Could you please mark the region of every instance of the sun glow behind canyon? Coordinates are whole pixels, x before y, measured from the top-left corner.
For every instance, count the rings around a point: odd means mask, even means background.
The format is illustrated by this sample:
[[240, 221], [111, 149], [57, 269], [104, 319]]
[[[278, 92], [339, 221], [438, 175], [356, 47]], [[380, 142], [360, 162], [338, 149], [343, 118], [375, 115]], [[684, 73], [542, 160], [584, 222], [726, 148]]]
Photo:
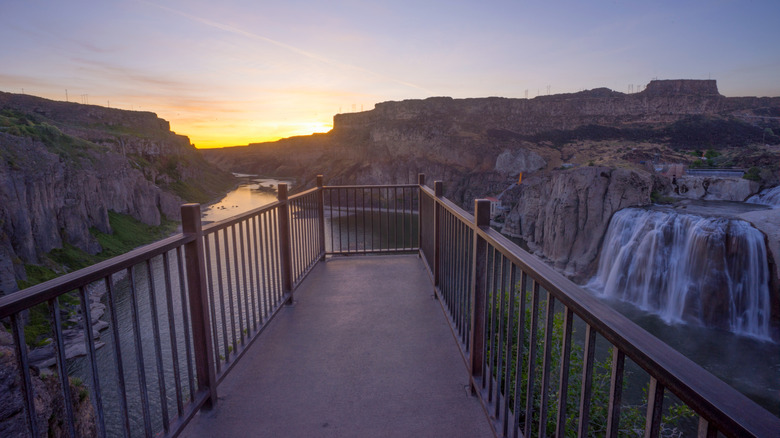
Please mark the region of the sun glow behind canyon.
[[780, 95], [780, 54], [776, 47], [780, 31], [774, 20], [780, 13], [780, 1], [739, 2], [694, 0], [690, 2], [562, 1], [553, 8], [542, 2], [495, 1], [487, 5], [478, 2], [401, 0], [369, 2], [292, 0], [288, 2], [173, 0], [106, 2], [75, 0], [67, 2], [52, 2], [42, 9], [37, 2], [5, 2], [0, 17], [0, 40], [13, 43], [0, 45], [0, 91], [31, 94], [51, 99], [154, 112], [171, 123], [172, 130], [189, 137], [197, 147], [233, 146], [329, 131], [335, 114], [371, 109], [377, 102], [443, 96], [458, 98], [496, 96], [521, 98], [607, 87], [620, 92], [637, 91], [653, 78], [717, 79], [721, 93], [728, 96]]

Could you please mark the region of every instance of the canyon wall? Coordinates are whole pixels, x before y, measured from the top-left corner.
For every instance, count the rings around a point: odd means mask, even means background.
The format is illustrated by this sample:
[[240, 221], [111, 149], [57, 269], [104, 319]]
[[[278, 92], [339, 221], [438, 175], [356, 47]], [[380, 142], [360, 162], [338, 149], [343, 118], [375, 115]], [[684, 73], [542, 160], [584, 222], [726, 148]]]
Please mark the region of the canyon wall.
[[179, 219], [179, 205], [191, 197], [212, 198], [233, 185], [232, 176], [206, 163], [186, 137], [170, 132], [168, 123], [152, 113], [133, 112], [72, 103], [55, 102], [30, 96], [0, 93], [0, 225], [0, 295], [16, 291], [16, 280], [26, 279], [25, 264], [41, 264], [42, 255], [67, 243], [94, 255], [102, 249], [90, 230], [111, 233], [108, 211], [129, 215], [148, 225], [160, 225], [162, 218]]
[[620, 209], [649, 203], [654, 180], [648, 173], [630, 170], [593, 167], [539, 173], [526, 179], [518, 186], [505, 194], [505, 198], [515, 205], [507, 216], [502, 233], [525, 240], [532, 252], [553, 264], [557, 268], [576, 280], [583, 281], [594, 272], [602, 238], [614, 213]]
[[[652, 190], [671, 190], [671, 184], [659, 184], [652, 176], [654, 162], [688, 162], [699, 159], [688, 152], [709, 147], [699, 138], [688, 138], [689, 132], [708, 130], [711, 125], [734, 130], [732, 137], [744, 140], [745, 131], [752, 136], [746, 142], [761, 141], [763, 126], [752, 125], [773, 115], [780, 106], [780, 98], [731, 98], [720, 95], [715, 81], [673, 80], [651, 82], [641, 93], [625, 94], [602, 88], [575, 93], [541, 96], [532, 99], [488, 98], [456, 99], [445, 97], [379, 103], [370, 111], [336, 115], [332, 132], [268, 143], [203, 152], [208, 160], [232, 171], [296, 178], [299, 187], [313, 186], [316, 174], [324, 174], [326, 184], [414, 183], [418, 173], [425, 173], [429, 184], [436, 180], [444, 181], [444, 195], [469, 211], [475, 198], [503, 195], [504, 204], [513, 208], [505, 223], [505, 232], [525, 239], [535, 252], [576, 278], [590, 272], [603, 234], [612, 214], [620, 208], [649, 203]], [[714, 181], [702, 189], [712, 198], [725, 190]], [[745, 181], [736, 197], [758, 190], [757, 184]], [[777, 152], [758, 151], [754, 154], [768, 157], [776, 162]], [[523, 184], [507, 191], [522, 172]], [[685, 188], [692, 196], [700, 191], [689, 185]], [[748, 156], [747, 150], [739, 149], [739, 156]]]

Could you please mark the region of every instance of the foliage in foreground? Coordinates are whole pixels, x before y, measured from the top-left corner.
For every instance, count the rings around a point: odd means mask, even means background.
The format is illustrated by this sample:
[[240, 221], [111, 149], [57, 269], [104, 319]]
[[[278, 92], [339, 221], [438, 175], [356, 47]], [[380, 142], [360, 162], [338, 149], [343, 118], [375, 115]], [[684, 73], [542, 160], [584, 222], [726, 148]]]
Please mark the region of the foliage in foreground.
[[[530, 293], [520, 294], [519, 289], [515, 297], [511, 319], [503, 328], [498, 328], [496, 323], [488, 323], [488, 357], [497, 351], [506, 359], [506, 337], [510, 336], [512, 341], [510, 355], [511, 364], [509, 376], [510, 382], [516, 382], [518, 342], [517, 318], [520, 314], [521, 295], [525, 295], [523, 315], [524, 335], [521, 358], [521, 376], [516, 401], [514, 394], [509, 394], [509, 405], [512, 410], [519, 409], [520, 424], [530, 421], [532, 425], [532, 436], [537, 436], [540, 419], [541, 388], [545, 336], [544, 311], [547, 305], [546, 297], [541, 299], [538, 307], [539, 317], [536, 333], [534, 371], [535, 388], [532, 403], [532, 418], [526, 418], [525, 411], [527, 391], [529, 353], [532, 311]], [[589, 413], [588, 436], [594, 437], [605, 436], [607, 425], [611, 371], [612, 346], [607, 352], [602, 351], [594, 362], [591, 389], [592, 393]], [[555, 312], [553, 318], [550, 368], [551, 374], [547, 396], [547, 417], [545, 423], [546, 435], [555, 436], [560, 390], [558, 383], [562, 361], [562, 343], [564, 335], [563, 312]], [[576, 437], [579, 419], [579, 409], [583, 367], [583, 346], [577, 342], [577, 331], [573, 328], [569, 372], [569, 383], [566, 396], [566, 437]], [[627, 402], [627, 385], [638, 380], [627, 369], [624, 373], [624, 401], [621, 407], [619, 435], [627, 437], [642, 437], [644, 433], [647, 404], [647, 385], [642, 389], [643, 393], [637, 403]], [[660, 436], [670, 438], [684, 436], [685, 423], [696, 415], [688, 406], [674, 402], [667, 391], [665, 397]], [[503, 315], [503, 322], [509, 319], [509, 293], [502, 293], [503, 307], [498, 299], [490, 308], [494, 309], [495, 315]], [[504, 370], [494, 371], [493, 376], [503, 390], [504, 380], [507, 376]], [[500, 349], [494, 348], [498, 342], [499, 336], [503, 336], [504, 344]], [[512, 326], [510, 331], [505, 326]]]

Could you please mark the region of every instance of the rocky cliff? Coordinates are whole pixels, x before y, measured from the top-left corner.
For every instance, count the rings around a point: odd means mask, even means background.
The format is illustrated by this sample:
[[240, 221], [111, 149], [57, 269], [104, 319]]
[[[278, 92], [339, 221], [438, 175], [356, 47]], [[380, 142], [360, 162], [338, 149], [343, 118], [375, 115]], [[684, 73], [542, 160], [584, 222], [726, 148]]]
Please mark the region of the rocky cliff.
[[578, 280], [583, 280], [593, 273], [604, 233], [613, 214], [620, 209], [649, 203], [654, 180], [647, 172], [595, 167], [582, 168], [539, 173], [524, 180], [522, 184], [508, 191], [504, 198], [514, 205], [507, 218], [502, 233], [523, 239], [531, 251], [552, 263], [557, 268]]
[[[228, 170], [297, 178], [300, 186], [312, 185], [316, 174], [325, 174], [326, 184], [415, 182], [418, 172], [444, 182], [444, 195], [467, 209], [473, 208], [473, 198], [504, 194], [510, 206], [518, 204], [507, 219], [505, 230], [526, 240], [535, 251], [574, 276], [592, 264], [600, 239], [613, 212], [620, 208], [648, 203], [652, 192], [673, 194], [672, 182], [650, 176], [663, 163], [699, 164], [703, 150], [718, 149], [717, 165], [742, 167], [761, 166], [770, 168], [780, 162], [780, 135], [779, 98], [728, 98], [719, 94], [715, 81], [672, 80], [651, 82], [641, 93], [625, 94], [603, 88], [575, 93], [520, 99], [499, 98], [455, 99], [446, 97], [378, 103], [372, 111], [336, 115], [332, 132], [249, 146], [205, 151], [204, 157]], [[739, 197], [762, 186], [745, 182]], [[522, 187], [503, 193], [523, 173]], [[709, 196], [719, 190], [719, 182], [708, 183]], [[687, 183], [692, 195], [699, 192]], [[777, 171], [765, 173], [776, 179]]]
[[142, 113], [46, 100], [30, 96], [0, 93], [0, 224], [0, 294], [16, 291], [16, 280], [25, 278], [24, 264], [39, 264], [41, 255], [67, 243], [92, 254], [102, 250], [90, 230], [112, 233], [107, 212], [113, 211], [131, 216], [149, 225], [158, 225], [163, 217], [177, 219], [182, 201], [205, 201], [231, 186], [232, 176], [206, 163], [187, 138], [170, 132], [168, 123], [151, 113]]

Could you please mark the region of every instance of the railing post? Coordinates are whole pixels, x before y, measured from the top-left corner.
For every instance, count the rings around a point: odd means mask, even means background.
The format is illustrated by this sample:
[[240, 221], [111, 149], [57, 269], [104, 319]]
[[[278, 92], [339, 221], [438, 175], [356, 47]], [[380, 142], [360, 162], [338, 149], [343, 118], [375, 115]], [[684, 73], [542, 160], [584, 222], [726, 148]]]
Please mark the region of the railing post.
[[319, 245], [321, 257], [321, 260], [324, 259], [326, 250], [325, 247], [325, 229], [324, 206], [324, 188], [323, 175], [317, 175], [318, 199], [318, 209], [319, 231]]
[[195, 203], [181, 205], [182, 230], [185, 235], [194, 235], [195, 239], [184, 246], [188, 292], [197, 380], [199, 389], [206, 387], [209, 392], [209, 397], [204, 404], [204, 408], [210, 409], [217, 404], [217, 384], [213, 351], [212, 339], [210, 335], [210, 321], [207, 292], [200, 204]]
[[489, 226], [490, 222], [490, 200], [479, 199], [475, 201], [475, 212], [474, 216], [475, 224], [473, 250], [472, 279], [470, 291], [471, 317], [471, 327], [469, 337], [470, 380], [472, 393], [476, 393], [478, 389], [475, 384], [475, 378], [482, 376], [483, 372], [482, 366], [484, 355], [486, 280], [487, 272], [487, 241], [479, 235], [479, 228]]
[[285, 303], [289, 305], [293, 304], [292, 275], [290, 223], [289, 218], [288, 187], [286, 183], [278, 183], [278, 199], [282, 204], [279, 209], [279, 224], [280, 248], [282, 275], [282, 283], [283, 293], [289, 293], [289, 297]]
[[422, 236], [422, 231], [424, 222], [424, 218], [422, 205], [423, 193], [423, 188], [425, 184], [425, 174], [419, 172], [418, 177], [418, 187], [419, 185], [418, 194], [418, 240], [417, 240], [419, 249], [418, 254], [419, 257], [422, 258], [423, 252]]
[[434, 285], [439, 286], [440, 282], [441, 238], [441, 210], [439, 207], [438, 203], [443, 194], [443, 185], [442, 181], [434, 181], [434, 193], [436, 198], [433, 203], [434, 211], [434, 242], [433, 267]]

